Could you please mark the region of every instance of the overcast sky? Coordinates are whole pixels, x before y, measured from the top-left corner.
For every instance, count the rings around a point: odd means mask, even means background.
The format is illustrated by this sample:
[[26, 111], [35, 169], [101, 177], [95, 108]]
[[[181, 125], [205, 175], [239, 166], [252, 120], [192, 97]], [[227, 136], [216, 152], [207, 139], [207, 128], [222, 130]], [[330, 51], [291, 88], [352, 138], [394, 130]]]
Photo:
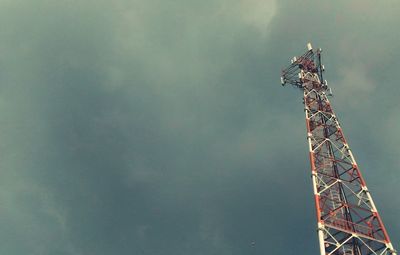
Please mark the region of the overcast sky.
[[364, 0], [353, 1], [219, 0], [112, 0], [0, 0], [0, 255], [100, 255], [117, 254], [152, 255], [213, 255], [318, 254], [315, 213], [309, 166], [301, 91], [280, 85], [280, 72], [293, 56], [302, 54], [308, 41], [323, 49], [326, 77], [335, 95], [331, 101], [396, 249], [400, 249], [400, 134], [400, 85], [398, 81], [400, 50], [399, 16], [400, 2]]

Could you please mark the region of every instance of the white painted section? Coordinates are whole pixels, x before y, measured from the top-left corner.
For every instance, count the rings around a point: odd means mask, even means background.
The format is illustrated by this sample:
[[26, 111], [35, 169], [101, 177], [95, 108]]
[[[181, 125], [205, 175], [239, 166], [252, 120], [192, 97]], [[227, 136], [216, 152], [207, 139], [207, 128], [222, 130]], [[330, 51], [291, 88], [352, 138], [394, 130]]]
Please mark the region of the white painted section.
[[369, 192], [367, 190], [366, 194], [370, 203], [371, 203], [372, 208], [373, 212], [377, 212], [377, 210], [373, 200]]
[[[390, 243], [388, 243], [387, 246], [390, 250], [395, 251], [392, 244]], [[397, 252], [393, 252], [392, 255], [397, 255]]]
[[316, 174], [315, 172], [312, 173], [312, 177], [313, 189], [314, 195], [317, 195], [318, 193], [317, 189]]
[[318, 233], [320, 248], [320, 253], [321, 255], [325, 255], [326, 254], [325, 250], [324, 235], [323, 228], [324, 230], [324, 225], [320, 223], [318, 223]]

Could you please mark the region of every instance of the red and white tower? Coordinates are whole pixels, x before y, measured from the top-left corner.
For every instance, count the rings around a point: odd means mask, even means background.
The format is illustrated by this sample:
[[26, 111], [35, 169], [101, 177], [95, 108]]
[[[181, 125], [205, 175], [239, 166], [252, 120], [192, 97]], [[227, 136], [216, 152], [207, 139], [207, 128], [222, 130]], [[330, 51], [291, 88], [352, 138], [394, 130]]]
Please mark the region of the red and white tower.
[[315, 50], [308, 44], [308, 51], [301, 56], [293, 58], [290, 66], [283, 70], [281, 79], [282, 85], [289, 84], [303, 90], [307, 133], [313, 188], [314, 192], [318, 225], [318, 233], [321, 255], [396, 255], [386, 230], [357, 164], [346, 140], [337, 118], [328, 99], [332, 92], [323, 78], [324, 67], [321, 62], [321, 49]]

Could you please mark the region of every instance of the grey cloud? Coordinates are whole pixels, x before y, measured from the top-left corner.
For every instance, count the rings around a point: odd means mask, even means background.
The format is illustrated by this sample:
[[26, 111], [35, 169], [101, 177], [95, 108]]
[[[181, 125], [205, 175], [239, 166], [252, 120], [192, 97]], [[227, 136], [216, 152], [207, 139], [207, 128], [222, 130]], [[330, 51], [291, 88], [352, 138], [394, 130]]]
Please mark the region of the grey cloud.
[[[279, 86], [279, 71], [292, 55], [301, 53], [307, 40], [326, 49], [327, 76], [338, 93], [333, 103], [362, 166], [394, 241], [399, 240], [399, 225], [395, 222], [400, 207], [384, 198], [399, 190], [395, 185], [387, 185], [382, 171], [398, 179], [395, 143], [386, 137], [387, 147], [380, 140], [382, 133], [399, 138], [392, 129], [399, 122], [392, 119], [393, 124], [378, 125], [396, 113], [396, 104], [386, 113], [375, 106], [390, 107], [389, 100], [399, 94], [396, 84], [384, 77], [395, 74], [391, 64], [397, 59], [394, 31], [397, 18], [388, 4], [376, 9], [367, 0], [361, 11], [378, 17], [368, 22], [355, 6], [342, 1], [334, 5], [310, 1], [298, 6], [285, 1], [172, 1], [119, 1], [103, 1], [38, 1], [34, 3], [1, 1], [0, 23], [8, 25], [1, 29], [0, 94], [0, 110], [3, 121], [0, 139], [2, 175], [0, 189], [4, 209], [0, 215], [2, 223], [0, 253], [11, 254], [232, 254], [317, 253], [313, 204], [306, 149], [303, 113], [299, 91]], [[350, 81], [369, 88], [351, 89], [353, 96], [343, 92]], [[375, 124], [371, 122], [371, 112], [380, 113]], [[356, 98], [358, 90], [364, 91], [362, 102]], [[381, 164], [390, 150], [392, 158]], [[358, 102], [356, 106], [348, 101], [354, 97]], [[389, 96], [381, 87], [393, 90]], [[314, 24], [310, 30], [306, 24]]]

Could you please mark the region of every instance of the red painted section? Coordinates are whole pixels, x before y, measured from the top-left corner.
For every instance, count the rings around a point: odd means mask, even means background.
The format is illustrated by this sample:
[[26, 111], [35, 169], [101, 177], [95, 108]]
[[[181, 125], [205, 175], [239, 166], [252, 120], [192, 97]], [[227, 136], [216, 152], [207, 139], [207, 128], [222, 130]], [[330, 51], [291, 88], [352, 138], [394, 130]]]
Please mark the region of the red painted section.
[[313, 152], [309, 152], [310, 163], [312, 172], [315, 172], [316, 170], [314, 160]]
[[377, 213], [375, 213], [380, 226], [381, 226], [382, 230], [384, 234], [386, 243], [390, 243], [391, 242], [389, 236], [385, 227], [383, 223], [379, 214], [380, 213], [375, 212]]
[[314, 195], [316, 209], [317, 221], [323, 223], [323, 221], [321, 217], [320, 202], [320, 196], [317, 194]]
[[360, 178], [360, 179], [362, 186], [365, 186], [366, 188], [366, 183], [363, 177], [362, 176], [360, 171], [359, 170], [357, 165], [355, 164], [354, 163], [353, 167], [357, 173]]

